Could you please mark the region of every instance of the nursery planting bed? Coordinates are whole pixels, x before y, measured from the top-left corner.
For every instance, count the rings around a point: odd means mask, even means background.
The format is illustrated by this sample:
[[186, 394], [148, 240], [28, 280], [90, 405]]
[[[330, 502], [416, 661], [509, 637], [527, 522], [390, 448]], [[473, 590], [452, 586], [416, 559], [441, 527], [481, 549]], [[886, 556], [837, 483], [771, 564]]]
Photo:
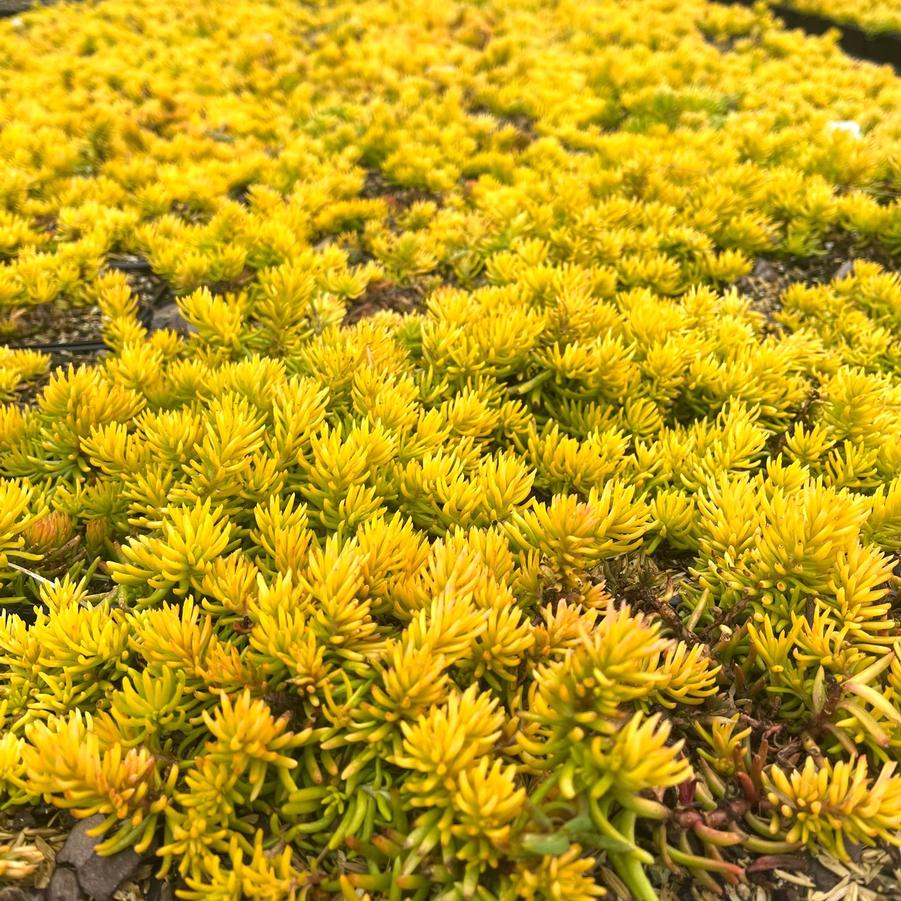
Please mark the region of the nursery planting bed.
[[507, 899], [678, 898], [782, 899], [883, 898], [901, 894], [901, 622], [901, 82], [891, 69], [846, 56], [833, 41], [788, 30], [765, 9], [687, 0], [481, 2], [223, 0], [105, 0], [35, 8], [0, 28], [0, 899]]

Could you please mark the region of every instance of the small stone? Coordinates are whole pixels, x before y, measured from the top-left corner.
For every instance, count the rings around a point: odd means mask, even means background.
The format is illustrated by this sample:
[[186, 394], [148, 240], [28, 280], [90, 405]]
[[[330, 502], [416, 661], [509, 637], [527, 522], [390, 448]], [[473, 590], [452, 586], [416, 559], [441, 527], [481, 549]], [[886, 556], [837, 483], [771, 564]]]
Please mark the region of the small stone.
[[757, 260], [752, 273], [753, 277], [767, 280], [771, 280], [778, 274], [774, 265], [769, 261], [763, 258]]
[[31, 888], [24, 888], [17, 886], [8, 886], [0, 890], [0, 901], [38, 901], [44, 897], [43, 893], [39, 890]]
[[845, 278], [853, 273], [854, 265], [853, 261], [845, 261], [836, 272], [834, 277], [837, 279]]
[[[97, 901], [108, 901], [119, 885], [134, 875], [143, 859], [131, 849], [106, 857], [96, 854], [95, 847], [101, 839], [88, 835], [89, 831], [103, 822], [104, 817], [97, 815], [81, 822], [73, 829], [56, 858], [57, 869], [51, 881], [51, 890], [58, 873], [65, 873], [68, 866], [77, 877], [77, 883], [82, 891]], [[64, 895], [56, 895], [57, 901], [63, 901]]]
[[45, 901], [84, 901], [87, 897], [80, 887], [75, 871], [68, 867], [57, 867], [45, 892]]
[[153, 330], [170, 329], [176, 332], [183, 333], [191, 333], [196, 331], [196, 328], [184, 319], [178, 306], [175, 302], [170, 302], [159, 307], [153, 312], [152, 324]]
[[95, 815], [76, 823], [56, 857], [57, 864], [67, 864], [77, 868], [86, 862], [94, 853], [94, 848], [101, 839], [87, 834], [90, 830], [100, 825], [105, 818], [100, 815]]

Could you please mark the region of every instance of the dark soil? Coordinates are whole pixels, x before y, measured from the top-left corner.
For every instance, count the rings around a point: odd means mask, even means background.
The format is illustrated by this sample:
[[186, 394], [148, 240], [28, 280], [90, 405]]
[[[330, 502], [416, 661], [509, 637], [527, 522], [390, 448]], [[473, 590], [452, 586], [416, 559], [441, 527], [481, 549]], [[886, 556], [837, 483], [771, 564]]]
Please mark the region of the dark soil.
[[[48, 382], [54, 370], [71, 365], [76, 366], [95, 362], [106, 354], [107, 348], [103, 341], [103, 318], [98, 306], [70, 306], [62, 300], [8, 311], [0, 322], [0, 344], [16, 349], [28, 349], [49, 354], [50, 366], [42, 376], [23, 385], [17, 391], [17, 404], [32, 405]], [[184, 331], [188, 330], [174, 303], [172, 292], [167, 283], [153, 272], [145, 259], [134, 255], [120, 255], [109, 260], [108, 267], [123, 270], [139, 303], [138, 319], [149, 330], [167, 328]]]
[[11, 17], [42, 6], [50, 6], [58, 0], [0, 0], [0, 18]]
[[35, 5], [34, 0], [0, 0], [0, 17], [12, 16], [28, 10]]
[[343, 321], [343, 325], [351, 325], [367, 317], [382, 311], [391, 311], [403, 314], [410, 314], [420, 312], [424, 309], [426, 292], [426, 287], [418, 284], [403, 286], [390, 281], [380, 281], [370, 283], [365, 293], [348, 308]]
[[774, 332], [780, 328], [774, 317], [781, 309], [781, 296], [793, 284], [820, 285], [851, 274], [855, 260], [865, 260], [875, 262], [890, 271], [899, 271], [899, 263], [883, 248], [871, 245], [858, 247], [850, 235], [838, 234], [825, 241], [823, 254], [803, 259], [782, 259], [766, 256], [759, 257], [752, 273], [738, 280], [734, 285], [742, 295], [750, 298], [752, 307], [766, 316], [768, 330]]
[[432, 202], [438, 206], [442, 206], [442, 197], [422, 188], [400, 186], [391, 182], [377, 169], [368, 169], [363, 187], [359, 194], [360, 198], [367, 199], [383, 198], [395, 212], [401, 212], [418, 202]]
[[11, 311], [0, 327], [0, 343], [12, 348], [35, 350], [50, 355], [50, 364], [47, 371], [40, 376], [21, 385], [16, 392], [16, 402], [24, 406], [31, 405], [49, 381], [52, 373], [56, 368], [93, 362], [106, 353], [101, 338], [101, 316], [98, 307], [70, 307], [54, 302]]
[[2, 324], [3, 343], [8, 347], [52, 351], [58, 349], [73, 350], [84, 344], [95, 344], [101, 341], [102, 321], [100, 311], [96, 306], [86, 307], [69, 307], [60, 301], [23, 308], [13, 311]]
[[[103, 351], [102, 316], [98, 306], [73, 306], [60, 301], [13, 310], [0, 325], [0, 341], [8, 347], [72, 355], [92, 354]], [[137, 256], [111, 258], [109, 267], [125, 271], [132, 290], [139, 300], [138, 319], [148, 328], [153, 325], [154, 310], [171, 298], [171, 292], [166, 282], [154, 274], [147, 263]]]

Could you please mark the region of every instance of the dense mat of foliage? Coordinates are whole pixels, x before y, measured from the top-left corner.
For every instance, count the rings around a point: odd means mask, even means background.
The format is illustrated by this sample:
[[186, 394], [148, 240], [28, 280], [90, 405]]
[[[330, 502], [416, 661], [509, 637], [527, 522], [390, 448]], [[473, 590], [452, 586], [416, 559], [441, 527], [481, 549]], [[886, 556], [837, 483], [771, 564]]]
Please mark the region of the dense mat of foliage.
[[[650, 900], [668, 868], [711, 889], [803, 847], [843, 857], [850, 845], [896, 840], [901, 822], [901, 638], [896, 560], [901, 537], [901, 282], [887, 270], [863, 261], [821, 286], [794, 285], [766, 312], [731, 286], [762, 252], [809, 258], [835, 239], [872, 244], [884, 260], [901, 251], [901, 84], [889, 70], [851, 64], [828, 42], [781, 34], [762, 13], [688, 0], [463, 3], [414, 0], [347, 2], [114, 0], [37, 12], [0, 29], [0, 299], [13, 329], [19, 309], [54, 302], [100, 305], [110, 352], [95, 365], [55, 371], [31, 407], [14, 401], [17, 386], [47, 370], [47, 356], [6, 349], [0, 358], [0, 548], [5, 612], [0, 627], [0, 788], [6, 810], [49, 803], [79, 816], [104, 815], [104, 851], [153, 851], [188, 899], [328, 897], [593, 899], [612, 886]], [[105, 268], [109, 254], [140, 253], [176, 288], [191, 334], [145, 330], [125, 275]], [[0, 854], [0, 873], [27, 872], [27, 848]], [[401, 298], [419, 310], [358, 316]], [[864, 135], [832, 126], [851, 119]]]
[[779, 0], [782, 5], [804, 12], [811, 13], [843, 23], [853, 24], [870, 33], [877, 34], [887, 33], [901, 35], [901, 0]]

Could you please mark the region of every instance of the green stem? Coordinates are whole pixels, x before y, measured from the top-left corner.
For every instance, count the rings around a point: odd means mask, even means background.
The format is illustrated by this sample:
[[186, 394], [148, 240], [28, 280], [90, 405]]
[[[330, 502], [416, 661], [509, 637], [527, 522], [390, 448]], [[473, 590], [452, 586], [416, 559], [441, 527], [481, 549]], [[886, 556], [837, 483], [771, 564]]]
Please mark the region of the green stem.
[[740, 875], [742, 871], [741, 867], [727, 862], [684, 852], [668, 844], [667, 851], [673, 862], [681, 866], [708, 871], [717, 872], [727, 876], [736, 877]]
[[800, 843], [796, 843], [766, 839], [753, 835], [748, 835], [741, 845], [748, 850], [758, 854], [769, 855], [776, 855], [792, 853], [799, 850], [803, 845]]

